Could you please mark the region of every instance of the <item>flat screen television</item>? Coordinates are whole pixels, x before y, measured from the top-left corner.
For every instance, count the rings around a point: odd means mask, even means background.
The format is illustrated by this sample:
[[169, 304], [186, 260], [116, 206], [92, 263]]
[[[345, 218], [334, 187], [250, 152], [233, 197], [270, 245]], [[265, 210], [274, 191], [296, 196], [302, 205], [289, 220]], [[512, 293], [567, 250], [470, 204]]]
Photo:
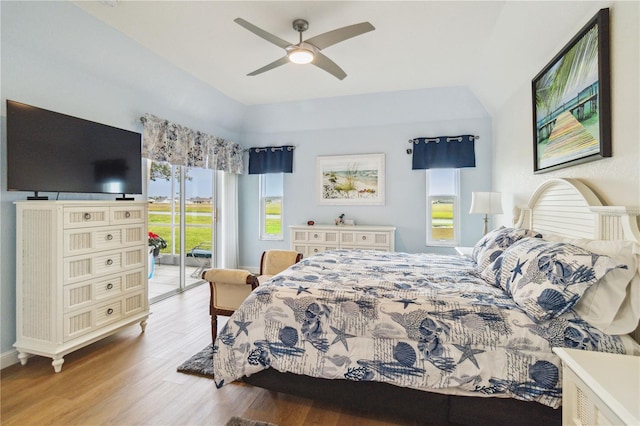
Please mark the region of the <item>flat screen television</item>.
[[11, 100], [7, 100], [7, 190], [12, 191], [27, 191], [40, 192], [103, 193], [122, 194], [142, 194], [141, 154], [141, 134], [51, 111]]

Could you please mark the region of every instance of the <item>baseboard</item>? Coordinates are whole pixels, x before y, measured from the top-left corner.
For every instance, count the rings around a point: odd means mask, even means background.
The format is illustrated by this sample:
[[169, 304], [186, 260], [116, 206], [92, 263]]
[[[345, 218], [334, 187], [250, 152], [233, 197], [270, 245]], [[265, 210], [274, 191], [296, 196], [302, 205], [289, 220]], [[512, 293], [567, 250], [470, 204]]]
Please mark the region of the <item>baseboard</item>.
[[1, 354], [0, 357], [0, 369], [3, 369], [19, 362], [17, 350], [13, 349], [11, 350]]

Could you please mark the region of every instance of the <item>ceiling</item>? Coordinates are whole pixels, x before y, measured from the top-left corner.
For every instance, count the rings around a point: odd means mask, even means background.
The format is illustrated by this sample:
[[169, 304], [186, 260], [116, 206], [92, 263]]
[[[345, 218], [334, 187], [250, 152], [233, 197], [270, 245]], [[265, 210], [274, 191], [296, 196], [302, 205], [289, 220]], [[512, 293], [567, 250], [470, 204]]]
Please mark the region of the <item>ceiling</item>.
[[[107, 0], [98, 2], [76, 1], [76, 5], [123, 33], [164, 59], [241, 103], [250, 105], [370, 93], [454, 86], [469, 86], [489, 110], [500, 107], [511, 95], [534, 77], [535, 72], [543, 67], [601, 6], [605, 2], [582, 1], [550, 2], [494, 1], [144, 1]], [[279, 37], [294, 43], [298, 41], [298, 34], [292, 29], [292, 21], [299, 17], [309, 21], [309, 29], [302, 35], [305, 39], [341, 27], [365, 21], [372, 23], [377, 29], [327, 48], [322, 52], [343, 68], [348, 76], [342, 81], [314, 66], [288, 64], [251, 78], [247, 74], [283, 56], [285, 51], [232, 22], [238, 16]]]

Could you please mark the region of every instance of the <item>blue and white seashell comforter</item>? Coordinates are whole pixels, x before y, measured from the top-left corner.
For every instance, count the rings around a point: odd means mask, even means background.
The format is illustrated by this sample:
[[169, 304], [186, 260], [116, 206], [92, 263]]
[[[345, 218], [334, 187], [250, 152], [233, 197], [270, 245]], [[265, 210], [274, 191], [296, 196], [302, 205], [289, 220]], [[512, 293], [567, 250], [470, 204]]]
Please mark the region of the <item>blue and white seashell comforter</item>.
[[333, 250], [305, 259], [256, 289], [229, 320], [217, 339], [214, 351], [214, 375], [218, 387], [270, 367], [280, 371], [332, 379], [387, 382], [399, 386], [453, 394], [506, 397], [535, 401], [556, 408], [561, 404], [561, 364], [550, 348], [559, 346], [618, 353], [633, 351], [633, 342], [629, 339], [604, 334], [579, 318], [571, 311], [557, 318], [538, 324], [534, 323], [503, 290], [487, 284], [474, 272], [476, 264], [466, 257], [427, 254], [385, 253], [371, 251]]

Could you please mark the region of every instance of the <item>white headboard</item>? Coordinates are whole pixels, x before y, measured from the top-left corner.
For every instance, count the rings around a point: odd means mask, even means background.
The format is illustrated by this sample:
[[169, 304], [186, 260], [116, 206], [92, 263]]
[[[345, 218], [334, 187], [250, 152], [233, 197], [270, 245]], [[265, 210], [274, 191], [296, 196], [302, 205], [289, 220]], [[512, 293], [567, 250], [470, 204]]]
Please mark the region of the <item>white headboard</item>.
[[[538, 187], [529, 200], [527, 206], [517, 209], [516, 216], [514, 223], [516, 227], [532, 229], [543, 234], [552, 234], [572, 238], [586, 238], [600, 240], [631, 240], [640, 246], [640, 232], [639, 227], [640, 207], [612, 206], [605, 206], [591, 189], [577, 179], [564, 179], [557, 178], [546, 181]], [[631, 336], [640, 344], [640, 325]]]
[[563, 179], [557, 178], [546, 181], [538, 187], [531, 197], [526, 207], [519, 209], [519, 214], [515, 222], [515, 226], [535, 230], [543, 234], [554, 234], [565, 237], [574, 238], [585, 238], [605, 240], [616, 240], [621, 239], [634, 241], [640, 245], [640, 232], [638, 220], [640, 213], [640, 207], [610, 206], [605, 206], [591, 189], [577, 179]]

